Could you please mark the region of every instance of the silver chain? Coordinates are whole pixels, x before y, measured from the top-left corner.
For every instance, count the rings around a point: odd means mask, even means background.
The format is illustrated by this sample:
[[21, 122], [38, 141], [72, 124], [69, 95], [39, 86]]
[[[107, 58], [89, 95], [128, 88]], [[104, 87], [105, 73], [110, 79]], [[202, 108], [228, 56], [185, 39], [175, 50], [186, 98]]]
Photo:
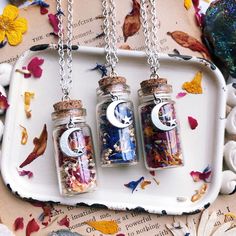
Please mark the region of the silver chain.
[[[153, 78], [157, 78], [159, 77], [157, 73], [158, 70], [160, 66], [159, 59], [159, 44], [158, 37], [157, 33], [158, 33], [157, 25], [158, 21], [157, 22], [156, 0], [141, 0], [141, 14], [143, 31], [145, 39], [146, 52], [147, 56], [147, 61], [150, 66], [151, 76], [149, 77]], [[150, 23], [151, 21], [151, 27], [150, 25], [149, 21]]]
[[[58, 46], [59, 62], [60, 68], [59, 72], [60, 76], [60, 84], [62, 91], [63, 95], [62, 100], [68, 100], [70, 99], [69, 95], [72, 87], [72, 43], [73, 31], [72, 27], [73, 19], [73, 0], [67, 0], [68, 4], [68, 16], [67, 31], [66, 54], [65, 56], [64, 44], [65, 38], [64, 40], [63, 23], [63, 14], [61, 0], [57, 0], [57, 4], [58, 22], [59, 20], [58, 26], [59, 30], [58, 35]], [[66, 56], [67, 72], [65, 69], [65, 58]]]
[[102, 8], [104, 19], [103, 25], [104, 25], [105, 42], [106, 60], [106, 65], [110, 67], [111, 69], [110, 76], [115, 76], [116, 74], [115, 69], [117, 62], [118, 64], [117, 50], [116, 46], [117, 42], [116, 23], [116, 17], [115, 10], [116, 8], [114, 0], [102, 0]]

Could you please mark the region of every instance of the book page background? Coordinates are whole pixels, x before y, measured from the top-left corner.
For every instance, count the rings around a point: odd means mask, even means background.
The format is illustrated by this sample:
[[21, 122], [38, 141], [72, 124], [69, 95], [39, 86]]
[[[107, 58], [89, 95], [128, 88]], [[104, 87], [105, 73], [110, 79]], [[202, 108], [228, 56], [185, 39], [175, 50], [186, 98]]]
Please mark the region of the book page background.
[[[42, 224], [39, 232], [32, 234], [43, 236], [54, 230], [63, 228], [56, 223], [67, 214], [70, 220], [70, 230], [86, 235], [96, 235], [103, 235], [89, 226], [83, 223], [89, 220], [116, 220], [120, 228], [119, 232], [128, 236], [141, 235], [157, 236], [172, 235], [165, 227], [165, 223], [172, 223], [174, 218], [186, 222], [186, 216], [180, 216], [176, 217], [170, 216], [165, 216], [143, 213], [126, 212], [96, 209], [85, 207], [56, 206], [55, 204], [52, 219], [56, 221], [46, 228]], [[169, 31], [180, 30], [186, 32], [200, 40], [201, 32], [195, 23], [193, 10], [186, 11], [183, 5], [183, 1], [169, 0], [158, 0], [158, 16], [160, 24], [159, 37], [161, 46], [160, 51], [164, 53], [173, 53], [173, 49], [177, 49], [182, 54], [200, 56], [200, 54], [180, 46], [171, 39], [166, 33]], [[102, 31], [102, 19], [97, 19], [101, 14], [101, 7], [100, 0], [75, 0], [74, 11], [74, 38], [73, 43], [75, 44], [100, 47], [104, 46], [104, 38], [96, 38]], [[30, 7], [20, 11], [20, 15], [28, 19], [29, 26], [29, 30], [24, 36], [23, 42], [19, 46], [15, 47], [7, 46], [0, 50], [0, 62], [5, 62], [14, 63], [22, 52], [30, 48], [32, 45], [46, 43], [56, 43], [56, 37], [49, 35], [53, 28], [49, 25], [47, 15], [41, 16], [38, 7]], [[25, 227], [28, 221], [33, 218], [37, 219], [42, 212], [41, 208], [35, 207], [29, 203], [14, 196], [5, 186], [0, 178], [0, 219], [12, 230], [14, 221], [18, 217], [24, 217]], [[236, 212], [235, 195], [219, 197], [210, 208], [210, 211], [217, 210], [218, 219], [217, 226], [225, 221], [224, 213], [230, 212]], [[118, 47], [124, 44], [122, 32], [122, 27], [125, 17], [132, 9], [132, 0], [121, 0], [117, 2], [117, 15]], [[141, 31], [134, 36], [129, 38], [127, 42], [132, 49], [139, 50], [144, 50], [144, 40]], [[54, 1], [50, 0], [50, 12], [55, 13]], [[199, 214], [191, 216], [197, 225], [200, 215]], [[24, 230], [18, 231], [14, 234], [21, 236], [25, 235], [25, 228]], [[233, 220], [231, 217], [226, 220]]]

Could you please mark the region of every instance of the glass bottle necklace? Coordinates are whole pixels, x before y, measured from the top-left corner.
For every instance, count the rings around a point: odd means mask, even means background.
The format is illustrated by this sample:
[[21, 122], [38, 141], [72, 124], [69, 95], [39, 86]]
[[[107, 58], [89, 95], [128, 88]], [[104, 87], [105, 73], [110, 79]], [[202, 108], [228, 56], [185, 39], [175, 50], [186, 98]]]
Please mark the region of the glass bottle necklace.
[[[68, 0], [68, 10], [67, 39], [66, 45], [64, 45], [63, 18], [64, 15], [62, 11], [61, 0], [57, 0], [57, 8], [59, 24], [58, 43], [57, 47], [59, 56], [59, 64], [60, 68], [59, 72], [60, 76], [60, 84], [62, 92], [62, 101], [58, 102], [54, 104], [54, 111], [52, 114], [52, 119], [54, 122], [53, 138], [56, 164], [60, 193], [64, 196], [71, 196], [93, 190], [96, 188], [96, 175], [93, 142], [90, 128], [86, 123], [85, 116], [86, 118], [86, 109], [83, 108], [81, 100], [70, 100], [70, 92], [72, 88], [72, 41], [73, 33], [72, 29], [73, 15], [73, 0]], [[66, 60], [67, 68], [65, 66], [65, 56]]]
[[142, 136], [142, 142], [145, 165], [148, 170], [153, 170], [171, 167], [174, 167], [183, 165], [183, 158], [178, 124], [176, 116], [175, 106], [175, 102], [171, 99], [172, 87], [171, 85], [167, 83], [167, 79], [161, 78], [158, 76], [157, 72], [160, 66], [158, 49], [159, 45], [157, 31], [156, 0], [141, 0], [141, 14], [143, 30], [145, 41], [147, 58], [147, 62], [150, 67], [150, 79], [141, 82], [141, 88], [138, 92], [140, 102], [139, 109], [139, 118]]
[[98, 101], [97, 108], [97, 122], [99, 138], [99, 146], [101, 161], [101, 165], [104, 167], [109, 167], [121, 165], [131, 165], [137, 163], [136, 141], [135, 132], [134, 111], [133, 104], [129, 98], [130, 90], [125, 78], [117, 75], [115, 68], [118, 61], [116, 44], [117, 42], [116, 29], [115, 0], [102, 0], [102, 4], [104, 20], [105, 48], [106, 56], [106, 66], [110, 68], [110, 74], [102, 78], [99, 82], [99, 87], [97, 90], [97, 97]]

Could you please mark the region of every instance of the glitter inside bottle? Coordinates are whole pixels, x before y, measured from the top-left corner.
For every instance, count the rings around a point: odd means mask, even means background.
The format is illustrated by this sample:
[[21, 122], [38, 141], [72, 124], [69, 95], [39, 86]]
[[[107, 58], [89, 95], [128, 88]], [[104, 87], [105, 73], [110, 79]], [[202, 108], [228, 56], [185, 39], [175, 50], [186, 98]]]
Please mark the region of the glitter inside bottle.
[[142, 143], [145, 165], [148, 170], [153, 170], [171, 167], [183, 166], [183, 158], [180, 137], [179, 131], [179, 127], [176, 116], [175, 103], [171, 98], [172, 89], [171, 85], [167, 84], [167, 79], [158, 79], [151, 79], [141, 82], [141, 89], [138, 91], [140, 103], [139, 108], [139, 118], [142, 136]]
[[132, 165], [137, 163], [136, 139], [135, 130], [134, 112], [133, 103], [131, 102], [129, 97], [130, 93], [129, 87], [126, 83], [126, 79], [123, 77], [108, 77], [110, 76], [102, 78], [99, 82], [99, 87], [97, 90], [97, 97], [98, 101], [97, 108], [97, 122], [99, 142], [99, 148], [101, 161], [101, 165], [105, 167], [115, 166], [120, 165]]
[[53, 139], [54, 143], [55, 157], [60, 193], [64, 196], [71, 196], [82, 193], [91, 191], [96, 188], [96, 176], [95, 161], [93, 143], [90, 127], [85, 123], [86, 110], [82, 106], [81, 101], [77, 100], [71, 100], [67, 101], [64, 101], [54, 104], [54, 108], [55, 112], [52, 113], [52, 118], [54, 122]]

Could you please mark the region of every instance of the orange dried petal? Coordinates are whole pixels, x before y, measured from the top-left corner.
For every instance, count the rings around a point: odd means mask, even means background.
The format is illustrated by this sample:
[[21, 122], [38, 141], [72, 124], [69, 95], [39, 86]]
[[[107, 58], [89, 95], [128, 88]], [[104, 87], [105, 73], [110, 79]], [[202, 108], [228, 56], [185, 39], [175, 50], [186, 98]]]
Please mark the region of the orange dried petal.
[[104, 234], [113, 234], [117, 233], [119, 229], [118, 224], [114, 221], [87, 221], [89, 222], [84, 222], [87, 224], [97, 230]]
[[192, 81], [188, 82], [186, 82], [182, 85], [182, 89], [186, 90], [188, 93], [197, 94], [202, 94], [203, 92], [201, 84], [202, 78], [202, 73], [200, 70], [199, 73], [198, 71]]
[[184, 0], [184, 6], [188, 11], [192, 6], [192, 0]]
[[146, 186], [151, 184], [151, 181], [144, 180], [141, 184], [141, 188], [144, 189], [145, 189]]

